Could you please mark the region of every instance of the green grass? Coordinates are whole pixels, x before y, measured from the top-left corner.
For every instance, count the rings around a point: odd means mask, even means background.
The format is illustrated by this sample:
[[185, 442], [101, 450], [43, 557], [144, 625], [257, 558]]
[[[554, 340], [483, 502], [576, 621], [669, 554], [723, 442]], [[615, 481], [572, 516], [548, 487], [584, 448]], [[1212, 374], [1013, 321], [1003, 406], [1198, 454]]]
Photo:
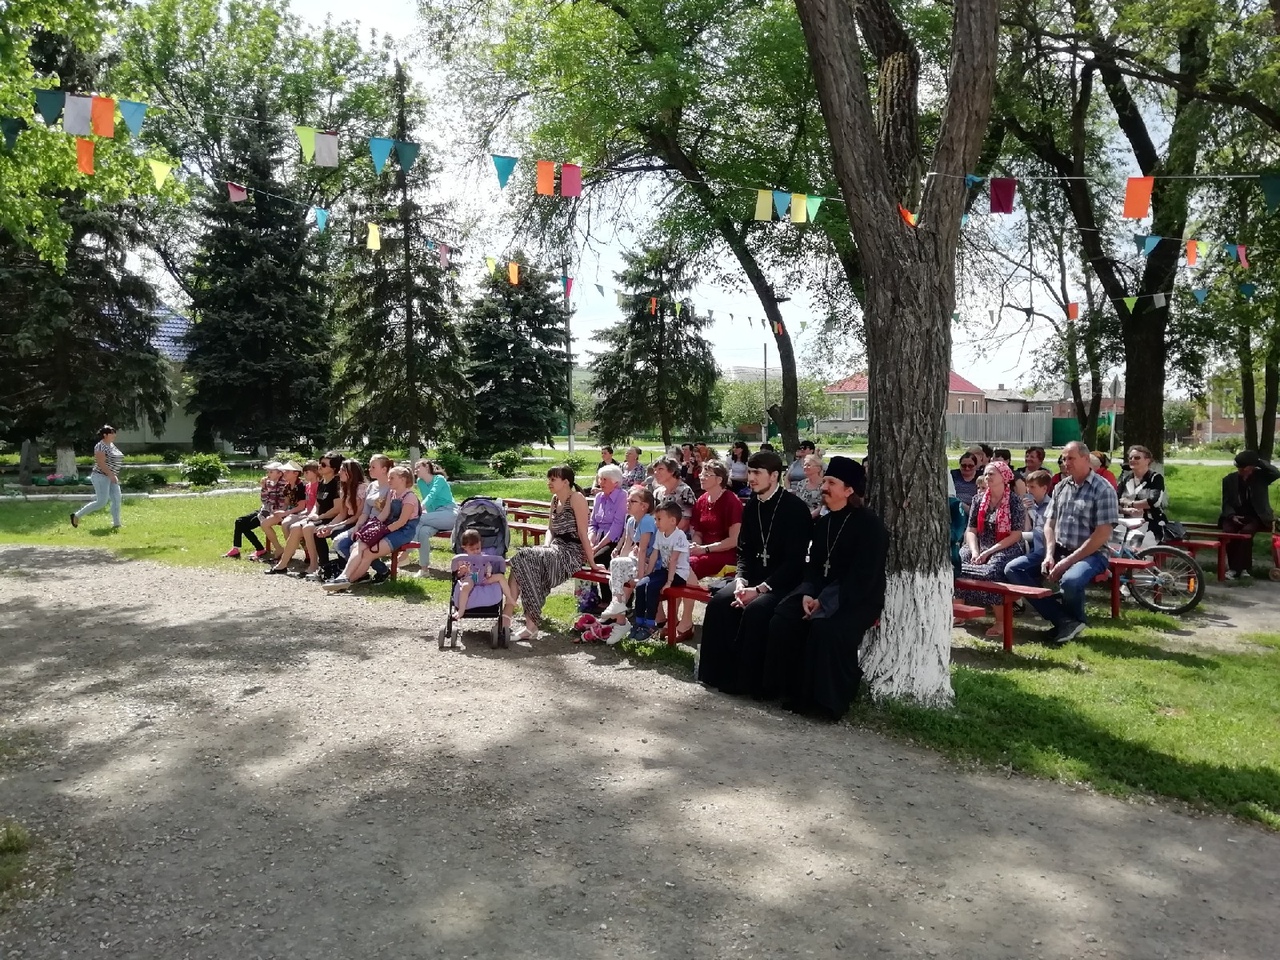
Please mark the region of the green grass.
[[0, 832], [0, 894], [5, 893], [18, 883], [26, 866], [31, 845], [29, 834], [22, 826], [15, 822], [6, 822]]
[[1131, 620], [1122, 626], [1092, 627], [1080, 641], [1060, 650], [1021, 645], [1013, 658], [988, 649], [957, 651], [953, 677], [957, 706], [944, 712], [897, 704], [855, 706], [854, 719], [912, 739], [958, 759], [972, 760], [1044, 778], [1085, 783], [1112, 795], [1157, 794], [1214, 810], [1225, 811], [1280, 828], [1280, 633], [1245, 638], [1258, 645], [1258, 653], [1224, 653], [1202, 648], [1165, 648], [1157, 631]]

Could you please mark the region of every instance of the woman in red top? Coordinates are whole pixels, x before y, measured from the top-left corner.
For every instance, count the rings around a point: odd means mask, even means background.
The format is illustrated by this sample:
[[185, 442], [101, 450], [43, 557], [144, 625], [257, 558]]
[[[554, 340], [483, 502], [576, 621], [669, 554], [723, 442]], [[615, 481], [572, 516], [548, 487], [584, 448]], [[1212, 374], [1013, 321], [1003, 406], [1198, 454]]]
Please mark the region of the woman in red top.
[[[734, 566], [737, 561], [737, 544], [743, 512], [742, 500], [729, 489], [729, 471], [721, 461], [712, 459], [703, 463], [700, 478], [704, 492], [694, 505], [690, 529], [692, 544], [690, 552], [690, 565], [695, 576], [700, 579], [717, 575], [726, 566]], [[678, 638], [683, 643], [692, 636], [692, 601], [685, 601], [682, 606]]]

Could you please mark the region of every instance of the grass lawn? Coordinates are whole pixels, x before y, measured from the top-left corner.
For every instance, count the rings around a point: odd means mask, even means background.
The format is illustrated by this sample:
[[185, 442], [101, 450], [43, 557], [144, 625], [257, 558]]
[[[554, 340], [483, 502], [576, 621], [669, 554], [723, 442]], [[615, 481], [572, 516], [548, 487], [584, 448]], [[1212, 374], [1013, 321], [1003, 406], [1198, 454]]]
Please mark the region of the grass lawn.
[[[1189, 646], [1168, 636], [1178, 621], [1129, 608], [1118, 625], [1103, 617], [1099, 608], [1095, 624], [1080, 641], [1060, 650], [1022, 644], [1012, 657], [980, 642], [955, 650], [953, 677], [957, 706], [941, 712], [896, 705], [854, 707], [854, 720], [939, 750], [955, 758], [1070, 782], [1082, 782], [1116, 795], [1155, 794], [1250, 818], [1280, 830], [1280, 633], [1251, 637], [1258, 652], [1230, 653]], [[230, 544], [232, 519], [258, 505], [255, 494], [125, 502], [125, 530], [112, 534], [106, 510], [85, 518], [78, 531], [68, 525], [69, 503], [0, 502], [0, 543], [106, 547], [123, 556], [193, 566], [216, 566], [250, 575], [260, 573], [258, 565], [218, 560]], [[1214, 519], [1222, 468], [1175, 466], [1168, 471], [1175, 516], [1187, 519]], [[450, 586], [445, 580], [404, 577], [365, 594], [385, 602], [446, 603]], [[545, 480], [490, 481], [460, 487], [457, 494], [546, 499]], [[692, 658], [688, 651], [625, 641], [619, 647], [637, 659], [690, 669]], [[576, 616], [572, 595], [554, 595], [545, 609], [548, 628], [565, 632]], [[445, 563], [449, 550], [439, 542], [432, 547], [437, 569]]]

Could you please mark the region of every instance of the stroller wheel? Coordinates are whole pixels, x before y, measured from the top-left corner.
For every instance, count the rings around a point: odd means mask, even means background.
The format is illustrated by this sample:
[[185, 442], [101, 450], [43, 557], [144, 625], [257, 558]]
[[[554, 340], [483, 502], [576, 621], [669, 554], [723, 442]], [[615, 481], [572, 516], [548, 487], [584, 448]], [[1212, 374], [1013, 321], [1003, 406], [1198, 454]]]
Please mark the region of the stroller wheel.
[[1280, 581], [1280, 567], [1273, 567], [1269, 572], [1269, 578], [1273, 581]]
[[501, 646], [505, 646], [502, 628], [500, 622], [495, 622], [490, 632], [491, 648], [496, 649]]
[[438, 650], [444, 650], [446, 645], [446, 631], [445, 627], [440, 627], [437, 633]]

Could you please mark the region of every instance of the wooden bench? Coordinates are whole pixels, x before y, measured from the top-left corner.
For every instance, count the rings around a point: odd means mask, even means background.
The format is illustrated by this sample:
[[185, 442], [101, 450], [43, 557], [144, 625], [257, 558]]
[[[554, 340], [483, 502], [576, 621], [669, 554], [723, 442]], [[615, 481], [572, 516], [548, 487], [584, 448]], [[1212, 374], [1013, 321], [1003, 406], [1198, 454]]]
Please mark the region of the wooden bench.
[[547, 527], [523, 522], [512, 522], [508, 525], [510, 530], [518, 532], [522, 535], [522, 545], [527, 546], [531, 537], [536, 545], [540, 545], [543, 539], [547, 534]]
[[1254, 534], [1238, 533], [1230, 533], [1207, 524], [1184, 524], [1190, 534], [1186, 539], [1165, 541], [1166, 545], [1183, 549], [1195, 556], [1198, 550], [1216, 550], [1217, 560], [1217, 578], [1219, 582], [1225, 581], [1228, 566], [1226, 553], [1228, 543], [1233, 540], [1246, 540], [1252, 542]]
[[956, 578], [954, 588], [1001, 595], [1002, 600], [1003, 614], [1003, 630], [1002, 645], [1005, 652], [1013, 652], [1013, 603], [1019, 599], [1042, 599], [1051, 596], [1054, 591], [1041, 587], [1033, 587], [998, 581], [992, 581], [963, 578]]
[[[420, 543], [415, 540], [407, 543], [398, 549], [392, 552], [389, 579], [394, 581], [398, 575], [398, 568], [401, 556], [410, 550], [421, 549]], [[452, 540], [452, 531], [437, 530], [433, 535], [433, 537]]]
[[1121, 588], [1121, 579], [1124, 572], [1142, 569], [1148, 569], [1155, 566], [1155, 562], [1148, 559], [1126, 558], [1113, 556], [1109, 558], [1109, 569], [1096, 577], [1091, 582], [1095, 584], [1110, 583], [1111, 619], [1120, 619], [1120, 608], [1122, 599]]

